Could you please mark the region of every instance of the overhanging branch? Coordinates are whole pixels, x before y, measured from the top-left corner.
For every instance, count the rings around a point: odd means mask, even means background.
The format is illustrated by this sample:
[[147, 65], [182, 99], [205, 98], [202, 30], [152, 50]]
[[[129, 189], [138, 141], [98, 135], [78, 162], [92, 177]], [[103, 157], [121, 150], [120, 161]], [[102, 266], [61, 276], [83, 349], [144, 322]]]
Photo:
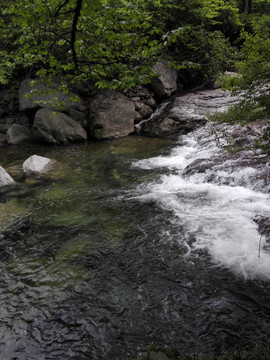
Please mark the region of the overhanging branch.
[[76, 7], [74, 11], [74, 15], [72, 24], [71, 35], [71, 48], [73, 60], [74, 64], [76, 69], [78, 69], [77, 57], [76, 53], [75, 44], [76, 38], [77, 26], [78, 20], [80, 16], [80, 12], [82, 7], [82, 1], [84, 0], [77, 0], [76, 5]]

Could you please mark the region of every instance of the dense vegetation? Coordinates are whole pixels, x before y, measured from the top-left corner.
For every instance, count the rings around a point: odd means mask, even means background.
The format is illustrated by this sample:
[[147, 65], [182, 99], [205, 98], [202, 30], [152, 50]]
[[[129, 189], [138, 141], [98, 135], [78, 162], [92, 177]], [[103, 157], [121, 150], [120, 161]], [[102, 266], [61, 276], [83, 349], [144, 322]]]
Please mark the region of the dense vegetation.
[[[0, 0], [0, 85], [8, 84], [12, 78], [22, 74], [34, 75], [46, 82], [55, 77], [62, 83], [62, 90], [67, 91], [72, 84], [82, 84], [86, 88], [94, 86], [101, 88], [107, 87], [121, 89], [131, 88], [135, 85], [149, 82], [154, 74], [151, 66], [159, 59], [166, 59], [168, 63], [178, 69], [180, 81], [187, 86], [197, 81], [212, 83], [219, 75], [227, 70], [238, 72], [242, 76], [224, 81], [224, 86], [236, 93], [245, 92], [244, 100], [229, 117], [233, 121], [237, 117], [248, 121], [270, 116], [270, 88], [267, 82], [270, 77], [270, 0], [97, 0], [17, 0], [13, 2], [6, 0]], [[269, 128], [265, 138], [269, 139]]]
[[243, 81], [235, 86], [250, 88], [251, 83], [255, 86], [259, 80], [267, 79], [270, 69], [268, 60], [270, 51], [269, 42], [270, 6], [268, 0], [153, 0], [40, 0], [34, 2], [27, 0], [18, 0], [14, 2], [0, 0], [1, 11], [0, 16], [1, 39], [0, 60], [0, 83], [6, 84], [16, 71], [23, 71], [33, 73], [44, 79], [54, 76], [64, 79], [63, 83], [90, 83], [100, 87], [127, 88], [139, 83], [148, 82], [152, 75], [151, 66], [160, 58], [166, 58], [179, 69], [195, 69], [203, 77], [214, 79], [218, 73], [230, 69], [236, 69], [245, 75]]

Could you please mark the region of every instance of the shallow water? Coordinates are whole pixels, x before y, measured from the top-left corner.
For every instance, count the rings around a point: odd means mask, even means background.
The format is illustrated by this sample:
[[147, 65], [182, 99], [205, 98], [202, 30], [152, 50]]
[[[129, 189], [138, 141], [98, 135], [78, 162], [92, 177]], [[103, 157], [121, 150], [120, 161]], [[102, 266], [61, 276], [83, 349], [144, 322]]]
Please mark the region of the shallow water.
[[[1, 193], [0, 212], [0, 304], [1, 308], [0, 329], [0, 351], [2, 359], [60, 359], [125, 359], [138, 356], [151, 341], [185, 353], [217, 354], [233, 346], [248, 346], [255, 343], [268, 343], [270, 332], [270, 273], [269, 254], [264, 246], [265, 239], [261, 239], [260, 259], [258, 257], [259, 235], [253, 218], [257, 215], [267, 215], [270, 210], [268, 195], [244, 187], [205, 182], [202, 174], [184, 175], [184, 168], [199, 156], [211, 156], [212, 146], [198, 147], [195, 137], [185, 137], [180, 141], [132, 136], [127, 138], [104, 142], [60, 147], [37, 146], [0, 148], [1, 165], [15, 173], [18, 186], [12, 193]], [[59, 169], [52, 177], [36, 183], [25, 182], [19, 170], [20, 164], [33, 153], [59, 160]]]

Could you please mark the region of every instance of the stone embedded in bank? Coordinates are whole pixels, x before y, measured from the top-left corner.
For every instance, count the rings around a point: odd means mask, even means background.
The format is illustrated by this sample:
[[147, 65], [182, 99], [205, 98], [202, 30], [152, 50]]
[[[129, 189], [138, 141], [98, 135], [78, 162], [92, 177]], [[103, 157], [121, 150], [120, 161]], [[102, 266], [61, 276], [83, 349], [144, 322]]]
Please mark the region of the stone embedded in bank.
[[23, 172], [27, 175], [41, 175], [46, 173], [51, 170], [56, 163], [56, 161], [49, 158], [36, 155], [33, 155], [27, 159], [23, 164]]
[[164, 98], [169, 96], [174, 92], [177, 90], [177, 71], [174, 69], [170, 68], [165, 65], [167, 64], [162, 62], [158, 62], [154, 65], [153, 69], [160, 75], [152, 79], [151, 86], [156, 96], [160, 98]]
[[0, 168], [0, 187], [11, 185], [16, 183], [15, 182], [12, 178], [1, 165]]
[[98, 140], [111, 139], [126, 136], [134, 132], [134, 120], [137, 115], [135, 110], [135, 106], [132, 100], [131, 100], [120, 92], [113, 90], [103, 90], [93, 98], [89, 105], [90, 115], [88, 123], [88, 132], [90, 136]]
[[63, 143], [85, 141], [87, 138], [87, 134], [81, 125], [81, 124], [65, 114], [48, 109], [43, 108], [38, 110], [35, 116], [34, 123], [32, 127], [32, 132], [34, 137], [37, 141], [56, 144], [59, 143]]
[[30, 129], [26, 126], [17, 124], [13, 124], [7, 131], [6, 134], [7, 142], [12, 145], [19, 145], [26, 144], [32, 142], [32, 134]]

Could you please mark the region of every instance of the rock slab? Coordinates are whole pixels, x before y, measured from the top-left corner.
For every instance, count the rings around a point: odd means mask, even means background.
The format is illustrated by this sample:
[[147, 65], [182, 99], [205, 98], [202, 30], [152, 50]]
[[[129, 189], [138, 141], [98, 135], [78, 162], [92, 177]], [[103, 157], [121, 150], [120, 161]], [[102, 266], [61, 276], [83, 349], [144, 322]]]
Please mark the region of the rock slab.
[[208, 115], [213, 115], [216, 113], [226, 112], [229, 108], [231, 106], [237, 103], [240, 100], [236, 97], [231, 96], [229, 92], [222, 91], [220, 88], [215, 90], [206, 90], [193, 93], [189, 93], [180, 97], [176, 97], [165, 109], [159, 116], [153, 116], [149, 121], [145, 121], [141, 126], [141, 133], [150, 136], [164, 136], [178, 134], [184, 134], [189, 132], [206, 123], [208, 119]]

